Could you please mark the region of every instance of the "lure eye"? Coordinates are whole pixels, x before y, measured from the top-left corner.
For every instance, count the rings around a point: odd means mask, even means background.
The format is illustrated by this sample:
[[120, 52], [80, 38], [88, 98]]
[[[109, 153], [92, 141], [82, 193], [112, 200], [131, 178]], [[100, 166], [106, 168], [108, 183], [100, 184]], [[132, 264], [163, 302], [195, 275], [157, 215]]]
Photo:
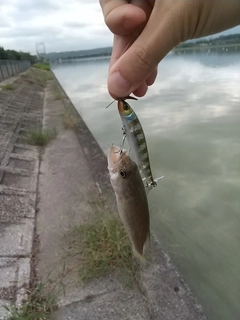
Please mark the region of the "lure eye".
[[123, 109], [126, 111], [130, 109], [129, 104], [128, 106], [128, 102], [127, 104], [124, 100], [123, 103]]
[[124, 170], [120, 170], [120, 174], [124, 179], [126, 176], [126, 172]]

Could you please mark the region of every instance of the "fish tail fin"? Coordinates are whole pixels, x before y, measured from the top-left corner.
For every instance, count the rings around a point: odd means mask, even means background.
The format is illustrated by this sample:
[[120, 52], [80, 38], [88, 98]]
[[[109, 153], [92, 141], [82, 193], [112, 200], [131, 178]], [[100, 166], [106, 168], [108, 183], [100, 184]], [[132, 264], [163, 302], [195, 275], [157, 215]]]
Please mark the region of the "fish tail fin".
[[150, 246], [150, 232], [149, 232], [146, 238], [146, 240], [143, 247], [143, 255], [145, 256]]
[[139, 260], [141, 266], [144, 268], [146, 267], [147, 261], [144, 255], [140, 253], [133, 247], [132, 250], [133, 248], [133, 253], [137, 260]]
[[147, 264], [147, 260], [145, 256], [145, 254], [149, 247], [150, 241], [150, 234], [148, 234], [145, 242], [143, 246], [143, 252], [142, 254], [138, 252], [134, 246], [133, 247], [133, 253], [136, 258], [140, 261], [140, 265], [144, 268], [145, 268]]

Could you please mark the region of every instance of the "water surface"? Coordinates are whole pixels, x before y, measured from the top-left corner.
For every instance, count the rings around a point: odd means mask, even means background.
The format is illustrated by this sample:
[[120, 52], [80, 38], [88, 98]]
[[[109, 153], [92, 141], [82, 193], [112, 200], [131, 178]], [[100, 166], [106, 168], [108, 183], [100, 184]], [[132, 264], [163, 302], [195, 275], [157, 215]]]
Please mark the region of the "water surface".
[[[166, 176], [149, 195], [152, 224], [155, 233], [179, 269], [211, 320], [240, 320], [240, 314], [240, 58], [238, 54], [219, 55], [196, 55], [168, 56], [160, 63], [158, 79], [145, 97], [137, 101], [130, 101], [142, 124], [147, 139], [153, 173], [157, 177], [162, 175]], [[121, 140], [121, 122], [115, 103], [107, 109], [105, 108], [111, 101], [106, 84], [108, 61], [90, 61], [63, 65], [54, 67], [54, 73], [105, 152], [113, 142], [119, 144]]]

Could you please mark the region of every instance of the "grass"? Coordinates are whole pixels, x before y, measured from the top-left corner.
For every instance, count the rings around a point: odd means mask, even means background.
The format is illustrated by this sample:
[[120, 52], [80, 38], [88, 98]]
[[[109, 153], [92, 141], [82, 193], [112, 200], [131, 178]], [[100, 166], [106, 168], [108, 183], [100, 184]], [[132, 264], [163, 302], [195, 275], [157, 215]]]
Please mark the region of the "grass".
[[78, 276], [81, 283], [83, 284], [92, 279], [101, 277], [110, 273], [113, 273], [119, 277], [125, 284], [133, 284], [137, 277], [139, 265], [133, 255], [131, 245], [120, 218], [111, 214], [99, 212], [86, 223], [74, 228], [71, 232], [69, 246], [69, 253], [77, 258], [78, 262]]
[[39, 62], [33, 65], [33, 67], [43, 70], [48, 71], [49, 71], [51, 70], [50, 65], [47, 63], [41, 62]]
[[54, 79], [52, 72], [47, 71], [35, 68], [30, 68], [30, 70], [20, 76], [26, 80], [26, 81], [38, 84], [45, 87], [48, 80], [50, 80]]
[[3, 88], [1, 89], [6, 90], [14, 90], [14, 88], [13, 84], [7, 83], [1, 87]]
[[42, 283], [38, 283], [36, 287], [33, 291], [29, 293], [27, 300], [23, 302], [22, 306], [18, 307], [14, 306], [10, 307], [5, 306], [5, 308], [9, 313], [7, 320], [48, 320], [53, 313], [56, 308], [56, 297], [50, 292], [45, 292], [44, 287]]
[[76, 116], [71, 112], [67, 110], [68, 111], [64, 111], [62, 114], [64, 127], [67, 129], [74, 129], [78, 127], [79, 123], [79, 122]]
[[56, 100], [61, 100], [62, 98], [62, 93], [61, 93], [62, 91], [58, 84], [56, 82], [52, 84], [51, 90], [53, 95], [53, 99]]
[[29, 141], [29, 143], [35, 145], [40, 146], [44, 146], [52, 139], [56, 137], [56, 132], [55, 130], [39, 129], [32, 129], [27, 132], [26, 135]]
[[62, 97], [60, 92], [55, 92], [54, 95], [54, 100], [61, 100]]
[[52, 80], [54, 78], [52, 72], [46, 71], [42, 69], [37, 69], [33, 68], [31, 69], [32, 73], [31, 75], [33, 79], [37, 80], [38, 82], [44, 86], [46, 86], [46, 84], [48, 80]]

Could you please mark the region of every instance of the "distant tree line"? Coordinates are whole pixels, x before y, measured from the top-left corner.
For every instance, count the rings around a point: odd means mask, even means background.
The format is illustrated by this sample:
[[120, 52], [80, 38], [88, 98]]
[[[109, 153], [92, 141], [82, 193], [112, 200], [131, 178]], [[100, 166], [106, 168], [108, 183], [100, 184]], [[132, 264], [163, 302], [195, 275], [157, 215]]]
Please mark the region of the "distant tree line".
[[180, 44], [175, 48], [188, 48], [200, 46], [214, 46], [212, 45], [221, 46], [225, 46], [235, 44], [239, 44], [240, 42], [240, 34], [230, 34], [232, 35], [220, 36], [216, 38], [205, 38], [195, 41], [188, 41]]
[[46, 59], [50, 60], [65, 59], [73, 59], [91, 57], [97, 57], [110, 56], [112, 52], [112, 47], [103, 47], [105, 48], [100, 48], [85, 50], [70, 51], [62, 52], [54, 52], [48, 53], [45, 55]]
[[2, 47], [0, 45], [0, 60], [27, 60], [31, 62], [31, 63], [35, 63], [37, 61], [37, 57], [26, 52], [11, 50], [6, 50]]

